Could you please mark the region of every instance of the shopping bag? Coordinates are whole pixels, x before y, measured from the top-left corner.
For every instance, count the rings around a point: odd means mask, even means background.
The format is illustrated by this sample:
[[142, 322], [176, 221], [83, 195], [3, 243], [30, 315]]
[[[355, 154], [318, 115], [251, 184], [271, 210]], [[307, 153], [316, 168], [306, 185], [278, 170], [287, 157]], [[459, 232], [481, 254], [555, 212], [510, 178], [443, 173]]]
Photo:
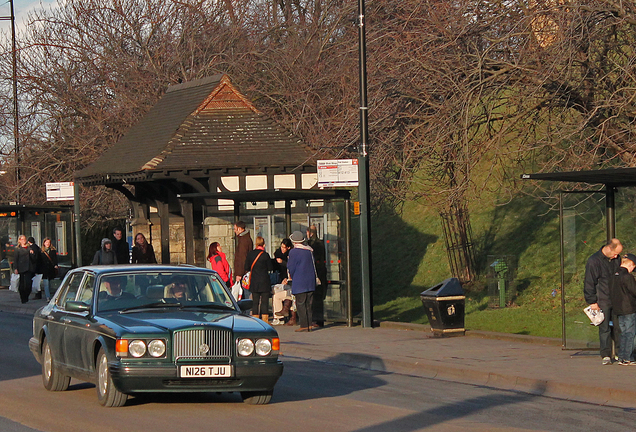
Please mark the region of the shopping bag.
[[41, 274], [37, 274], [33, 276], [32, 281], [32, 291], [33, 293], [37, 293], [41, 291], [41, 283], [43, 275]]
[[592, 324], [596, 326], [600, 325], [604, 320], [605, 319], [604, 314], [601, 310], [592, 310], [590, 305], [584, 309], [585, 313], [591, 321]]
[[236, 301], [238, 301], [242, 299], [242, 293], [243, 291], [241, 286], [241, 282], [237, 281], [232, 285], [231, 292]]
[[20, 276], [19, 274], [12, 273], [11, 276], [9, 290], [14, 292], [18, 292], [18, 291]]

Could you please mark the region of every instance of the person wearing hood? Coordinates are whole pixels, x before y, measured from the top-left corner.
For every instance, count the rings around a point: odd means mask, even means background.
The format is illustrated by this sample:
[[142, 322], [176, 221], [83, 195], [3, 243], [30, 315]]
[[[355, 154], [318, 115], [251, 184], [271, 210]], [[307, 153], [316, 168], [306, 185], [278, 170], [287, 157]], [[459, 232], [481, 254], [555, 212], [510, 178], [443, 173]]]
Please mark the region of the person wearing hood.
[[313, 249], [303, 243], [305, 239], [301, 231], [294, 231], [290, 237], [294, 247], [289, 252], [289, 259], [287, 265], [288, 273], [292, 282], [292, 293], [295, 297], [296, 301], [297, 312], [300, 328], [295, 330], [297, 332], [306, 332], [311, 331], [312, 321], [312, 309], [313, 295], [316, 288], [316, 283], [317, 275], [313, 260]]
[[103, 238], [101, 242], [101, 247], [95, 254], [91, 265], [110, 265], [118, 263], [117, 258], [115, 253], [112, 249], [112, 244], [111, 240], [107, 238]]

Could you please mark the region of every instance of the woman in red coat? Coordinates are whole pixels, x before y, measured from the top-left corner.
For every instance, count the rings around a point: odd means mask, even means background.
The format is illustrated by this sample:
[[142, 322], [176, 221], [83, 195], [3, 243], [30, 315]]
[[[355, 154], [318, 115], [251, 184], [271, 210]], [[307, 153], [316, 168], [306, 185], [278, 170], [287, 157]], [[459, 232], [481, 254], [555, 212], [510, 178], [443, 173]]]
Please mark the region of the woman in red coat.
[[228, 288], [231, 288], [232, 283], [231, 280], [231, 272], [230, 267], [225, 255], [222, 251], [220, 244], [217, 242], [212, 242], [209, 247], [209, 252], [207, 258], [211, 265], [211, 269], [217, 272], [221, 278], [226, 284]]

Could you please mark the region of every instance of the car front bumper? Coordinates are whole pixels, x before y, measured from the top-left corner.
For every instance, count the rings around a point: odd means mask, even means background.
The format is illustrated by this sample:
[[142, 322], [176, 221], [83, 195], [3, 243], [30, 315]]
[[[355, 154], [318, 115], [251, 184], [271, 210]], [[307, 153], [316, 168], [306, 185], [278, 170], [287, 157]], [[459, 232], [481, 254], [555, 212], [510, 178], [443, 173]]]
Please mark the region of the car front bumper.
[[212, 391], [219, 392], [242, 391], [265, 391], [273, 389], [283, 371], [283, 363], [277, 359], [270, 360], [249, 363], [244, 361], [233, 365], [233, 376], [229, 378], [181, 378], [178, 374], [178, 366], [172, 363], [150, 365], [146, 363], [110, 362], [109, 368], [112, 379], [116, 387], [122, 392], [128, 394], [146, 392], [203, 392]]

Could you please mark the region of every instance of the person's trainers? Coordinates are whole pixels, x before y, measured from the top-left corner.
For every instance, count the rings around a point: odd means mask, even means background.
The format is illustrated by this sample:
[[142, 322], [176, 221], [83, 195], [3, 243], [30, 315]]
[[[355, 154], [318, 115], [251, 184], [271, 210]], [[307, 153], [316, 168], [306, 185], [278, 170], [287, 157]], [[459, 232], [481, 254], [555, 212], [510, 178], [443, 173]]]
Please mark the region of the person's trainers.
[[609, 357], [603, 357], [602, 362], [603, 365], [611, 365], [612, 363], [611, 358]]

